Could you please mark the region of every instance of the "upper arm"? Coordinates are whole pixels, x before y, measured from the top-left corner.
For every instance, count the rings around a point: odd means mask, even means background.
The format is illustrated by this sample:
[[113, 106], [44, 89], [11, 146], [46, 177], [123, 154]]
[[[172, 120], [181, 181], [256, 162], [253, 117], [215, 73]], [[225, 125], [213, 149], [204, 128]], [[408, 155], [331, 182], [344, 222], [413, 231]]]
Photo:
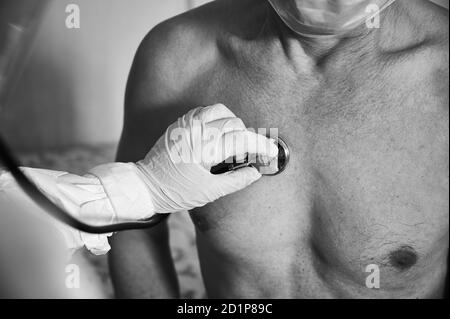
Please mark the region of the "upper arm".
[[[117, 156], [117, 161], [124, 162], [135, 162], [143, 158], [164, 132], [167, 127], [187, 111], [188, 107], [183, 103], [183, 86], [182, 79], [178, 73], [183, 72], [178, 64], [173, 42], [178, 36], [175, 27], [170, 23], [163, 23], [151, 31], [143, 41], [136, 55], [128, 80], [125, 102], [125, 112], [124, 127]], [[178, 287], [175, 270], [170, 254], [167, 223], [163, 222], [159, 225], [148, 230], [132, 231], [116, 234], [111, 242], [110, 266], [116, 293], [120, 297], [156, 298], [161, 297], [178, 297]]]
[[190, 109], [186, 104], [184, 97], [189, 75], [183, 68], [182, 60], [177, 56], [181, 55], [178, 41], [180, 28], [170, 20], [152, 29], [142, 42], [135, 57], [128, 81], [125, 98], [125, 108], [124, 127], [118, 153], [117, 161], [137, 161], [144, 158], [147, 153], [165, 131], [168, 126]]

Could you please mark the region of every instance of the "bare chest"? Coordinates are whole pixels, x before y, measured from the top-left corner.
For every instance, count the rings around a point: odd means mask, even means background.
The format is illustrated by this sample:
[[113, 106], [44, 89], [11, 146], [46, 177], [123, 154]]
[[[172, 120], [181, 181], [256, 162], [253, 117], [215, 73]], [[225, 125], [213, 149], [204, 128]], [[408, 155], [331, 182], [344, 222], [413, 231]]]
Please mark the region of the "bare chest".
[[[242, 65], [221, 72], [220, 80], [211, 81], [203, 103], [225, 103], [251, 128], [275, 128], [289, 145], [292, 153], [290, 165], [282, 175], [275, 177], [265, 177], [248, 189], [220, 200], [194, 214], [194, 221], [202, 234], [216, 240], [218, 249], [227, 251], [236, 246], [242, 256], [258, 253], [269, 258], [271, 250], [292, 256], [289, 260], [297, 267], [312, 268], [323, 277], [332, 276], [331, 272], [341, 272], [341, 277], [359, 281], [363, 286], [367, 265], [376, 264], [384, 269], [386, 286], [396, 279], [435, 270], [436, 261], [443, 262], [448, 244], [448, 110], [446, 89], [438, 72], [428, 72], [426, 67], [416, 69], [413, 75], [406, 71], [415, 64], [402, 64], [389, 71], [380, 63], [357, 65], [357, 61], [337, 70], [331, 68], [306, 75], [276, 60], [269, 66]], [[309, 264], [299, 260], [306, 255], [310, 257]]]

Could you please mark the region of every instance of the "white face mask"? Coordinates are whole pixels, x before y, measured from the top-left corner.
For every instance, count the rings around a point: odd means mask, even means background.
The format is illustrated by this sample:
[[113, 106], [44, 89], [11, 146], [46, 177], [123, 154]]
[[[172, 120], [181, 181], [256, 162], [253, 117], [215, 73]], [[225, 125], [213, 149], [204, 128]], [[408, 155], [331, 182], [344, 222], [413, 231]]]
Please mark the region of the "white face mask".
[[[376, 0], [268, 0], [280, 17], [289, 28], [300, 35], [308, 37], [319, 37], [340, 35], [359, 26], [374, 17], [396, 0], [374, 1]], [[379, 6], [379, 10], [375, 9]]]

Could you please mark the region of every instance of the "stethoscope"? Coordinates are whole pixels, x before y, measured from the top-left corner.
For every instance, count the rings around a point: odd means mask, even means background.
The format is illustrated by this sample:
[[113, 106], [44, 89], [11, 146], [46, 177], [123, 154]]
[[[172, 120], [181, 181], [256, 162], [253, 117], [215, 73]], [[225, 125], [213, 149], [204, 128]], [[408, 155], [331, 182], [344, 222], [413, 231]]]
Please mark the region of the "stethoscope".
[[[101, 234], [112, 233], [129, 230], [134, 230], [151, 228], [156, 226], [168, 218], [171, 214], [156, 214], [148, 219], [136, 221], [123, 222], [109, 225], [95, 226], [87, 224], [75, 218], [66, 211], [55, 204], [41, 192], [31, 180], [21, 171], [17, 160], [4, 142], [0, 136], [0, 159], [22, 189], [32, 200], [46, 212], [55, 219], [80, 231], [93, 234]], [[277, 175], [284, 171], [289, 161], [290, 155], [289, 149], [286, 143], [280, 138], [277, 139], [278, 147], [278, 170], [274, 173], [266, 175], [272, 176]], [[248, 160], [241, 162], [232, 161], [232, 163], [224, 162], [210, 169], [212, 174], [221, 174], [252, 165]]]

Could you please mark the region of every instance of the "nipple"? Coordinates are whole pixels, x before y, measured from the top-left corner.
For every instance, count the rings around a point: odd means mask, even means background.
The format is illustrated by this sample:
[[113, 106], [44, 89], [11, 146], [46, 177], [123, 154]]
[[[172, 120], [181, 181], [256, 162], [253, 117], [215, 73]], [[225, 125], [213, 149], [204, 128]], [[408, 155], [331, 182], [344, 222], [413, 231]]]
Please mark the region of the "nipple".
[[418, 257], [417, 253], [412, 247], [408, 246], [403, 246], [398, 249], [390, 253], [389, 257], [389, 261], [391, 265], [399, 270], [403, 271], [408, 269], [415, 265], [418, 259]]

